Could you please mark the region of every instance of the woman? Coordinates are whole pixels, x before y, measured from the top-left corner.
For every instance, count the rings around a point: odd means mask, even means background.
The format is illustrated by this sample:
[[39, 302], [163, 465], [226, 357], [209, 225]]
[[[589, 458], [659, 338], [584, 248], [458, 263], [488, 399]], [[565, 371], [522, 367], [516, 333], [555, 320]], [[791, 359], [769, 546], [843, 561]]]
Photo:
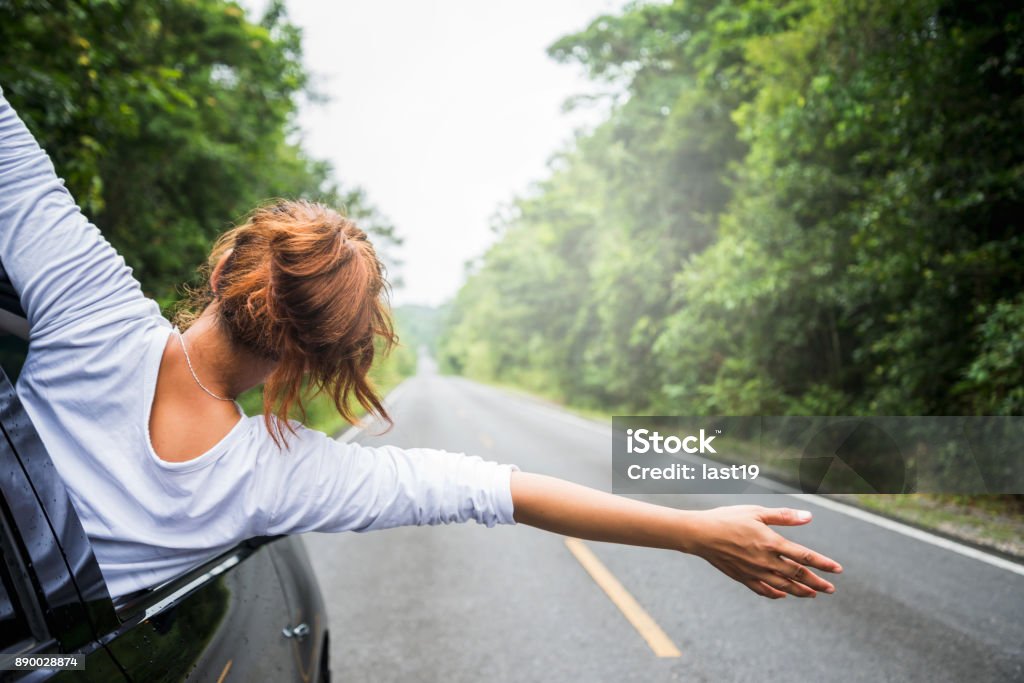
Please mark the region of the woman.
[[[69, 490], [114, 599], [161, 583], [251, 537], [314, 531], [363, 530], [475, 520], [486, 525], [520, 523], [582, 538], [672, 549], [697, 555], [760, 595], [771, 598], [834, 592], [833, 585], [810, 570], [842, 571], [837, 563], [781, 537], [767, 526], [806, 524], [810, 513], [745, 505], [705, 511], [681, 511], [627, 499], [465, 455], [429, 449], [370, 448], [337, 442], [286, 418], [290, 407], [300, 406], [303, 380], [329, 393], [347, 419], [349, 397], [383, 418], [387, 414], [367, 379], [377, 336], [392, 343], [381, 265], [363, 231], [331, 209], [307, 202], [281, 202], [260, 209], [218, 241], [209, 260], [209, 288], [193, 296], [194, 311], [182, 318], [184, 333], [165, 320], [154, 302], [145, 298], [129, 267], [80, 212], [49, 160], [0, 92], [0, 259], [18, 293], [31, 328], [29, 354], [18, 382], [18, 393]], [[246, 418], [233, 398], [262, 382], [265, 386], [264, 416]]]

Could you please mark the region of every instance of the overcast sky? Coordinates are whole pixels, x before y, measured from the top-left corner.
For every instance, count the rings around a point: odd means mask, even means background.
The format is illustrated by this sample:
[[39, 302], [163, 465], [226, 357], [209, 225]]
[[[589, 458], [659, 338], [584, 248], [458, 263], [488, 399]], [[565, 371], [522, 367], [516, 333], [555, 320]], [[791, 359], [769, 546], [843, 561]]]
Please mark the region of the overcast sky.
[[[329, 2], [321, 0], [287, 0], [290, 17], [304, 32], [305, 58], [318, 90], [329, 96], [329, 104], [305, 108], [300, 119], [306, 148], [316, 157], [330, 159], [342, 184], [363, 186], [373, 204], [394, 223], [406, 242], [400, 253], [405, 288], [395, 290], [394, 303], [438, 304], [454, 295], [463, 280], [465, 261], [481, 254], [493, 238], [488, 221], [497, 208], [545, 176], [547, 158], [571, 139], [574, 128], [594, 122], [595, 112], [565, 115], [559, 110], [565, 97], [596, 90], [577, 65], [560, 65], [547, 57], [544, 49], [562, 35], [582, 29], [596, 16], [618, 10], [622, 0], [529, 0], [482, 2], [478, 0]], [[259, 9], [266, 3], [253, 0], [245, 4]]]

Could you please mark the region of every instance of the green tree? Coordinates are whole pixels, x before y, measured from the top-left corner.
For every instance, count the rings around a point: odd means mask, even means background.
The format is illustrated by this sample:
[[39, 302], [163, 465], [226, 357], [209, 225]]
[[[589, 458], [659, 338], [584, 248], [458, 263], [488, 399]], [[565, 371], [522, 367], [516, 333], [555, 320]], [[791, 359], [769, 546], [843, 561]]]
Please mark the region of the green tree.
[[607, 409], [687, 413], [906, 414], [1021, 413], [1021, 294], [1024, 289], [1024, 139], [1017, 132], [1024, 110], [1024, 12], [1001, 3], [936, 0], [833, 2], [829, 1], [681, 0], [668, 5], [633, 4], [552, 45], [553, 58], [583, 64], [611, 103], [607, 121], [553, 160], [550, 177], [510, 210], [497, 243], [483, 256], [455, 301], [440, 347], [452, 368], [553, 393], [575, 403]]
[[261, 19], [251, 22], [237, 3], [221, 0], [162, 0], [154, 3], [125, 0], [0, 0], [0, 84], [49, 154], [83, 208], [135, 270], [147, 293], [168, 305], [176, 298], [176, 285], [191, 278], [215, 236], [259, 202], [278, 196], [304, 196], [344, 207], [375, 229], [380, 242], [394, 239], [394, 231], [371, 210], [358, 190], [341, 190], [331, 179], [329, 166], [308, 156], [295, 141], [294, 115], [299, 97], [312, 95], [302, 61], [300, 30], [288, 22], [282, 2], [272, 2]]

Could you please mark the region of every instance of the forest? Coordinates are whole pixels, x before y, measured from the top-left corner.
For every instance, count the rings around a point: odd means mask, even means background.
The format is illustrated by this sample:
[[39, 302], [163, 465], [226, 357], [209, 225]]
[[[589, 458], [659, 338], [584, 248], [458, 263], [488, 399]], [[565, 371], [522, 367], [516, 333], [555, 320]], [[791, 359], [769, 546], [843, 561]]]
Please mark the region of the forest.
[[301, 31], [288, 20], [284, 2], [270, 2], [263, 16], [252, 20], [237, 3], [220, 0], [165, 0], [157, 2], [70, 0], [0, 0], [0, 82], [6, 95], [47, 152], [83, 210], [132, 266], [146, 293], [169, 309], [181, 296], [181, 283], [192, 282], [214, 239], [258, 204], [274, 197], [309, 198], [342, 208], [368, 230], [385, 253], [400, 241], [395, 231], [356, 187], [341, 187], [328, 164], [306, 153], [294, 118], [301, 103], [320, 97], [303, 62]]
[[594, 86], [565, 105], [604, 104], [608, 118], [550, 159], [548, 175], [502, 210], [494, 245], [472, 265], [467, 282], [449, 309], [439, 344], [440, 360], [450, 371], [536, 391], [575, 406], [616, 414], [711, 415], [1021, 415], [1024, 411], [1024, 57], [1024, 10], [1010, 3], [948, 0], [788, 0], [679, 0], [670, 4], [634, 3], [549, 46], [552, 59], [584, 67]]

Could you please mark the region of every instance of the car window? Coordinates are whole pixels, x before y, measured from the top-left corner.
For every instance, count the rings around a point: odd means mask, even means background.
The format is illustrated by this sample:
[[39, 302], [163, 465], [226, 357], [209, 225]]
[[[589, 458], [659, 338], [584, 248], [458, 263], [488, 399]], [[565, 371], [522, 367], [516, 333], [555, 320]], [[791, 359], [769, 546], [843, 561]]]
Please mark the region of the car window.
[[5, 333], [0, 328], [0, 365], [8, 375], [12, 384], [16, 383], [22, 366], [27, 356], [28, 345], [25, 341], [14, 336]]
[[7, 373], [12, 383], [16, 382], [27, 353], [28, 326], [17, 294], [10, 282], [1, 262], [0, 264], [0, 363]]

